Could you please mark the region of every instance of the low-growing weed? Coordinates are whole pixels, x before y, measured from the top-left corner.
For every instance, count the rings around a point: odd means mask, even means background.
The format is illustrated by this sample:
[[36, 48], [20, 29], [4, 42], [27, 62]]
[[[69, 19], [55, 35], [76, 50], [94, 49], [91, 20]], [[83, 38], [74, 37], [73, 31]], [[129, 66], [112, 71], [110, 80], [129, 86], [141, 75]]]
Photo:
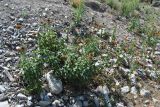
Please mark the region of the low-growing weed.
[[137, 7], [138, 9], [139, 4], [139, 0], [122, 0], [122, 15], [127, 16], [129, 16], [131, 12], [133, 12]]
[[77, 26], [81, 21], [84, 14], [84, 1], [82, 0], [72, 0], [74, 1], [78, 1], [78, 4], [77, 5], [74, 3], [76, 6], [74, 6], [73, 10], [74, 22]]
[[26, 57], [23, 53], [21, 56], [20, 66], [22, 69], [23, 70], [22, 75], [24, 83], [24, 85], [29, 93], [33, 94], [37, 94], [42, 91], [40, 90], [42, 89], [41, 86], [42, 84], [40, 79], [42, 76], [41, 68], [41, 64], [38, 62], [37, 62], [36, 58], [30, 58]]

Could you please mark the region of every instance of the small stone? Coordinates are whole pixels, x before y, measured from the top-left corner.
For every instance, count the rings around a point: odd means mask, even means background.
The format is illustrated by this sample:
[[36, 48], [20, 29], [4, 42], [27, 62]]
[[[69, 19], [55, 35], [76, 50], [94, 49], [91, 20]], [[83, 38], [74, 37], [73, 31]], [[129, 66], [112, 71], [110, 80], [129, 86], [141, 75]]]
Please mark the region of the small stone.
[[121, 102], [117, 103], [116, 102], [116, 107], [125, 107], [123, 103]]
[[129, 86], [125, 86], [121, 88], [121, 90], [122, 94], [127, 93], [130, 91]]
[[19, 93], [17, 96], [17, 98], [21, 100], [25, 100], [28, 99], [27, 96], [23, 95], [25, 94]]
[[137, 90], [135, 86], [134, 86], [132, 87], [131, 88], [131, 93], [135, 95], [137, 94]]
[[39, 24], [34, 22], [32, 25], [34, 27], [35, 27]]
[[6, 3], [4, 6], [7, 7], [10, 5]]
[[119, 68], [120, 70], [121, 71], [126, 75], [131, 72], [130, 71], [130, 70], [126, 68], [121, 67]]
[[98, 86], [96, 90], [97, 92], [101, 92], [103, 94], [109, 94], [109, 90], [107, 86]]
[[145, 89], [141, 89], [140, 91], [140, 95], [144, 97], [150, 97], [151, 95], [150, 91]]
[[154, 98], [152, 98], [153, 103], [158, 103], [160, 101]]
[[13, 26], [9, 26], [6, 31], [11, 34], [15, 33], [14, 32], [14, 27]]
[[26, 107], [23, 105], [17, 105], [14, 107]]
[[45, 8], [46, 13], [49, 9], [50, 8]]
[[60, 105], [62, 103], [58, 100], [56, 100], [52, 103], [53, 107], [56, 107]]
[[131, 84], [135, 85], [136, 83], [136, 78], [135, 74], [131, 74], [130, 78], [131, 80]]
[[160, 51], [155, 51], [155, 55], [160, 55]]
[[150, 100], [146, 100], [145, 102], [144, 100], [144, 104], [148, 104], [146, 105], [150, 104]]
[[2, 93], [6, 91], [6, 88], [2, 85], [0, 85], [0, 93]]
[[46, 101], [41, 101], [38, 103], [40, 106], [41, 107], [48, 107], [51, 103], [52, 102]]
[[42, 13], [42, 16], [45, 17], [48, 15], [46, 13]]
[[19, 23], [23, 23], [24, 21], [24, 19], [23, 18], [19, 18], [18, 21]]
[[59, 80], [58, 80], [52, 76], [54, 75], [51, 74], [51, 72], [48, 72], [46, 75], [46, 79], [48, 83], [51, 93], [56, 94], [57, 94], [61, 93], [63, 89], [62, 82]]
[[0, 102], [3, 101], [9, 100], [8, 99], [8, 95], [6, 95], [3, 93], [1, 94], [0, 95]]
[[12, 59], [13, 58], [9, 57], [4, 60], [7, 62], [8, 62], [12, 60]]
[[33, 105], [33, 102], [29, 100], [27, 100], [27, 104], [29, 107]]
[[153, 79], [157, 79], [158, 77], [157, 73], [154, 71], [150, 71], [150, 72], [149, 76]]

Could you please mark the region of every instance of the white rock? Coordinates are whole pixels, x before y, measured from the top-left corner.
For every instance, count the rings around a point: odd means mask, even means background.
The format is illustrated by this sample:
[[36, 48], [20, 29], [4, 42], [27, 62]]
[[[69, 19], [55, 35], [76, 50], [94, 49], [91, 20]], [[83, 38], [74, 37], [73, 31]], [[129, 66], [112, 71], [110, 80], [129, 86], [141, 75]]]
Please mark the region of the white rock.
[[2, 85], [0, 85], [0, 93], [4, 93], [2, 92], [6, 91], [5, 87]]
[[129, 86], [125, 86], [121, 88], [121, 91], [124, 95], [124, 93], [128, 93], [130, 91]]
[[151, 94], [150, 91], [145, 89], [141, 89], [140, 91], [140, 95], [144, 97], [148, 97], [152, 95]]
[[123, 103], [121, 102], [117, 103], [116, 102], [116, 107], [125, 107]]
[[27, 104], [29, 107], [33, 105], [33, 102], [29, 100], [27, 100]]
[[155, 55], [160, 55], [160, 51], [155, 51]]
[[9, 106], [8, 101], [3, 101], [5, 102], [0, 102], [0, 107], [10, 107], [10, 104]]
[[50, 89], [51, 93], [56, 94], [57, 94], [61, 93], [63, 89], [62, 82], [61, 81], [56, 79], [56, 77], [55, 79], [49, 71], [46, 75], [46, 80], [47, 78], [48, 85]]
[[137, 90], [135, 86], [134, 86], [132, 87], [131, 88], [131, 93], [135, 95], [137, 94]]
[[147, 104], [147, 106], [150, 102], [150, 100], [146, 100], [145, 99], [144, 104]]
[[130, 79], [132, 84], [135, 85], [136, 83], [136, 78], [135, 74], [131, 74]]
[[109, 94], [109, 90], [107, 86], [98, 86], [96, 90], [97, 92], [101, 92], [103, 94]]
[[24, 107], [24, 105], [17, 105], [14, 107]]
[[126, 76], [129, 72], [130, 74], [130, 70], [126, 68], [121, 67], [119, 68]]
[[55, 107], [59, 106], [61, 102], [59, 100], [55, 100], [52, 104], [53, 107]]
[[96, 90], [98, 92], [102, 93], [104, 97], [105, 103], [106, 103], [108, 107], [112, 107], [111, 103], [110, 102], [109, 95], [108, 97], [109, 93], [109, 90], [107, 86], [98, 86]]
[[27, 96], [23, 95], [25, 94], [19, 93], [17, 96], [18, 99], [25, 100], [23, 99], [28, 99]]

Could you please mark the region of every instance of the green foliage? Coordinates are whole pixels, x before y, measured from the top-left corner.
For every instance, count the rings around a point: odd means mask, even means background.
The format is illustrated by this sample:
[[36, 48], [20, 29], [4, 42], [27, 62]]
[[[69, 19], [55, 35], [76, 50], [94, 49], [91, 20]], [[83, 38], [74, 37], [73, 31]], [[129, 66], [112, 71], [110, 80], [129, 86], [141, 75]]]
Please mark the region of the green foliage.
[[139, 7], [139, 0], [122, 0], [122, 15], [127, 16], [137, 8]]
[[84, 1], [82, 0], [79, 2], [81, 3], [76, 6], [78, 7], [73, 8], [74, 10], [73, 11], [74, 19], [74, 23], [77, 25], [80, 23], [84, 14]]
[[110, 6], [112, 6], [110, 7], [116, 10], [120, 10], [121, 8], [121, 2], [118, 0], [106, 0], [107, 4]]
[[140, 26], [141, 27], [139, 18], [132, 18], [130, 23], [129, 26], [128, 30], [131, 31], [138, 32], [140, 30]]
[[58, 39], [56, 33], [54, 32], [50, 29], [48, 29], [48, 30], [40, 34], [38, 40], [38, 45], [40, 50], [46, 50], [51, 51], [57, 53], [59, 50], [64, 48], [64, 43], [62, 42], [65, 42], [61, 39]]
[[22, 74], [23, 80], [25, 84], [24, 84], [29, 93], [34, 94], [38, 94], [41, 90], [41, 84], [42, 84], [40, 80], [40, 79], [42, 76], [41, 68], [41, 64], [39, 62], [38, 63], [36, 59], [30, 58], [27, 57], [22, 54], [21, 57], [20, 66], [23, 70], [23, 73]]
[[[99, 51], [98, 46], [97, 39], [91, 37], [89, 38], [81, 38], [84, 42], [82, 46], [79, 46], [79, 44], [74, 44], [66, 46], [64, 42], [59, 38], [57, 36], [55, 32], [50, 30], [45, 31], [45, 32], [40, 34], [38, 40], [38, 49], [34, 51], [32, 56], [33, 57], [28, 60], [26, 60], [22, 59], [21, 66], [24, 72], [24, 77], [26, 81], [27, 85], [27, 90], [34, 92], [41, 88], [40, 83], [41, 74], [43, 70], [43, 64], [45, 63], [49, 64], [50, 69], [54, 70], [53, 71], [53, 75], [58, 78], [60, 78], [63, 82], [76, 86], [83, 86], [90, 82], [95, 75], [96, 73], [96, 69], [95, 65], [96, 59], [95, 61], [93, 57], [98, 54]], [[81, 52], [79, 51], [82, 50]], [[34, 77], [34, 82], [33, 80]]]

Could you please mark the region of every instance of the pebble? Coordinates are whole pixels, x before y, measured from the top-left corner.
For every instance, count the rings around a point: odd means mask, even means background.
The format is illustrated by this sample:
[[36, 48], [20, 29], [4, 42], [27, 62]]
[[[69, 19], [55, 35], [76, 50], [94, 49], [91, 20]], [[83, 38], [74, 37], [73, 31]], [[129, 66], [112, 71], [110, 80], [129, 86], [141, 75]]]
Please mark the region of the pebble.
[[145, 89], [141, 89], [140, 91], [140, 95], [144, 97], [150, 97], [151, 95], [150, 91]]
[[129, 72], [130, 74], [130, 70], [126, 68], [121, 67], [119, 68], [126, 76]]
[[136, 83], [136, 78], [135, 74], [131, 74], [130, 78], [131, 80], [131, 84], [135, 85]]
[[62, 103], [58, 100], [56, 100], [52, 103], [53, 107], [56, 107], [60, 105]]
[[0, 93], [2, 93], [6, 91], [6, 88], [2, 85], [0, 85]]
[[13, 34], [14, 32], [14, 27], [13, 26], [9, 26], [6, 30], [8, 33]]
[[154, 71], [150, 71], [149, 77], [150, 76], [153, 80], [154, 78], [154, 80], [158, 78], [158, 76], [156, 72]]
[[21, 93], [20, 92], [17, 96], [18, 99], [23, 100], [27, 100], [28, 99], [27, 96]]
[[146, 100], [145, 99], [144, 104], [147, 104], [147, 106], [150, 102], [150, 100]]
[[23, 23], [24, 21], [24, 19], [23, 18], [19, 18], [18, 21], [19, 23]]
[[116, 107], [125, 107], [123, 103], [121, 102], [117, 103], [116, 102]]
[[121, 88], [122, 95], [123, 94], [128, 93], [130, 91], [129, 86], [125, 86]]
[[134, 86], [132, 87], [131, 88], [131, 93], [135, 95], [137, 94], [137, 90], [135, 86]]
[[63, 89], [62, 82], [61, 81], [56, 79], [56, 77], [55, 79], [49, 71], [46, 75], [46, 79], [48, 83], [48, 85], [50, 89], [51, 93], [56, 94], [57, 94], [61, 93]]

